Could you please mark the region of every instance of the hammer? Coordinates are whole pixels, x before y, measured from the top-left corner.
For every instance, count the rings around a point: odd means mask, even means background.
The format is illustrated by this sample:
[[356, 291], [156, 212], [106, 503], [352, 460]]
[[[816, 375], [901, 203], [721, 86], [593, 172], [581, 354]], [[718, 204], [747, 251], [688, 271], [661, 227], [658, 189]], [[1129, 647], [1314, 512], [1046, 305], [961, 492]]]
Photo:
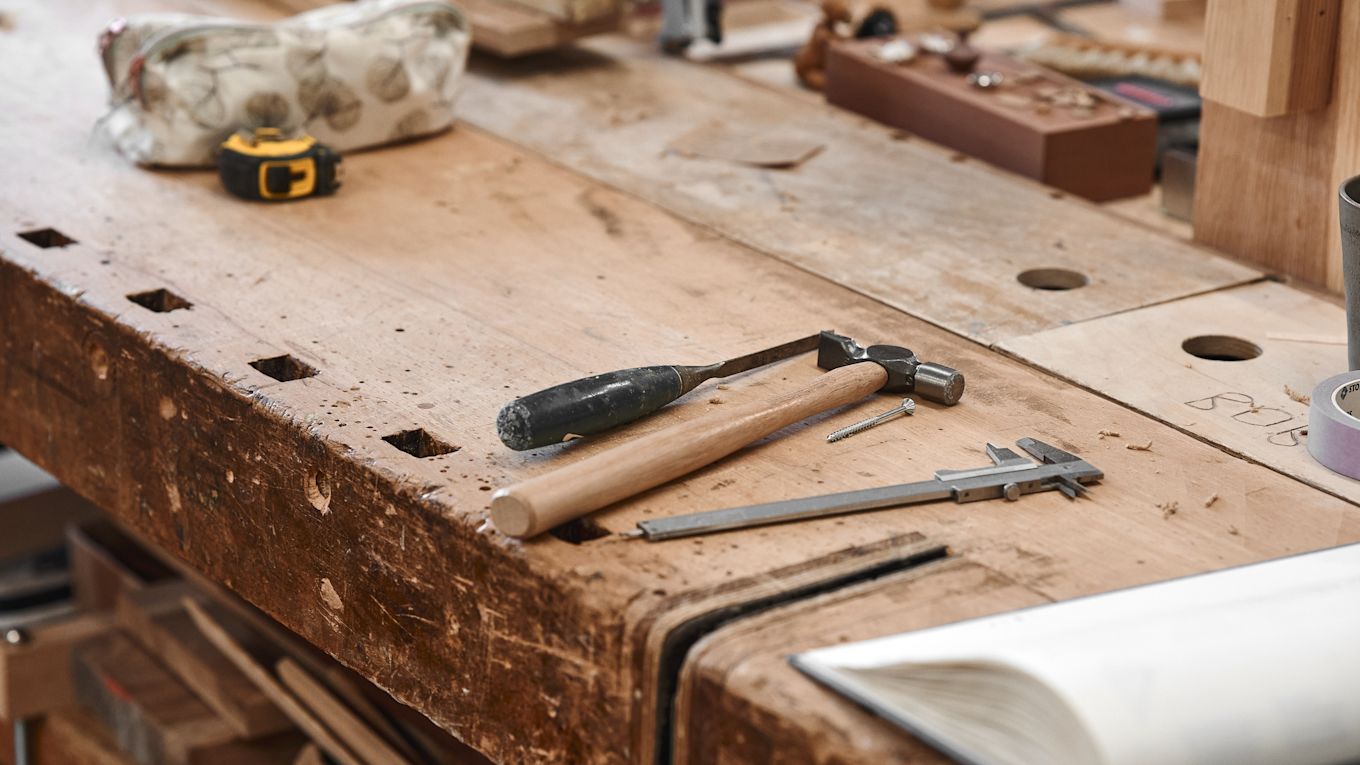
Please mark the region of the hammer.
[[824, 330], [818, 338], [818, 366], [829, 371], [804, 388], [764, 401], [729, 407], [647, 435], [549, 473], [497, 490], [491, 500], [491, 520], [506, 535], [524, 539], [706, 466], [759, 439], [823, 411], [853, 403], [874, 392], [914, 392], [922, 398], [947, 405], [956, 404], [964, 391], [964, 375], [950, 367], [920, 361], [910, 349], [888, 345], [860, 346], [848, 337]]

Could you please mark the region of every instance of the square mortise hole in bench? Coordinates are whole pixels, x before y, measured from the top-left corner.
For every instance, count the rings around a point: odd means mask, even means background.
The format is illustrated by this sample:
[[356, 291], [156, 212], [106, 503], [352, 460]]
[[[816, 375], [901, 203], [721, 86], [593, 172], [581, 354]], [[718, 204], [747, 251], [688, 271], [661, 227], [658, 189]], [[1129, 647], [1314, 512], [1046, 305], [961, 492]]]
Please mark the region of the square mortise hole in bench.
[[248, 364], [258, 371], [276, 380], [284, 382], [313, 377], [319, 373], [317, 369], [289, 355], [283, 355], [275, 357], [255, 360]]
[[193, 304], [187, 300], [164, 288], [126, 295], [128, 300], [154, 312], [165, 313], [181, 309], [191, 309]]
[[412, 429], [383, 437], [384, 441], [409, 454], [418, 458], [425, 458], [443, 455], [457, 451], [459, 447], [450, 445], [440, 440], [422, 429]]
[[65, 247], [77, 243], [74, 239], [53, 228], [43, 228], [18, 233], [19, 237], [41, 248]]

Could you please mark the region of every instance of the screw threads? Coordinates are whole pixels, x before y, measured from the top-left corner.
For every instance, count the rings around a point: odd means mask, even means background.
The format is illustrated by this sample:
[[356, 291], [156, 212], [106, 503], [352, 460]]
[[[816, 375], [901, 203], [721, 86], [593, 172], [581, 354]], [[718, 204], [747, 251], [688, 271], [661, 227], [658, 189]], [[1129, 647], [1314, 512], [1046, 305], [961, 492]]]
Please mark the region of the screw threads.
[[886, 412], [837, 430], [826, 436], [827, 443], [831, 443], [860, 433], [898, 416], [913, 414], [916, 407], [915, 402], [907, 397], [900, 406]]

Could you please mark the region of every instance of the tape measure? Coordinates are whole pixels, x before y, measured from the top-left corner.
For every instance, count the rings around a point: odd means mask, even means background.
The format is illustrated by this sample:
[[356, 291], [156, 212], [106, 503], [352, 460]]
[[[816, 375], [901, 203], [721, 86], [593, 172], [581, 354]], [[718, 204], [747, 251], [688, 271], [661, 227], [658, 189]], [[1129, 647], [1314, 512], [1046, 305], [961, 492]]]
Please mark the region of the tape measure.
[[1353, 371], [1331, 377], [1318, 384], [1313, 393], [1309, 412], [1308, 448], [1311, 455], [1320, 463], [1333, 471], [1352, 478], [1360, 479], [1360, 371]]
[[245, 200], [280, 201], [332, 194], [339, 186], [338, 169], [341, 159], [337, 153], [320, 143], [313, 136], [286, 137], [276, 128], [256, 128], [253, 133], [237, 132], [221, 145], [218, 159], [219, 175], [225, 188]]

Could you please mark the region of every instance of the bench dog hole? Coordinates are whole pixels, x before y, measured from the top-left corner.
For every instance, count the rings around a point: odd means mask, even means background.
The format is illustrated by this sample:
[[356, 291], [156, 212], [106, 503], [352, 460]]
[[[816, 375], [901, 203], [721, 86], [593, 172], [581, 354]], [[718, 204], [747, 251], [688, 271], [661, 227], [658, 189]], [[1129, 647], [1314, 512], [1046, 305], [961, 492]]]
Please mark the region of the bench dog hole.
[[318, 370], [290, 355], [283, 355], [275, 357], [260, 359], [250, 362], [249, 365], [258, 371], [278, 381], [285, 382], [312, 377], [318, 374]]
[[61, 248], [77, 243], [74, 239], [53, 228], [43, 228], [17, 233], [20, 238], [40, 248]]
[[551, 529], [549, 534], [563, 541], [576, 545], [609, 536], [611, 532], [589, 517], [575, 519]]
[[1086, 275], [1073, 270], [1058, 268], [1040, 268], [1024, 271], [1018, 275], [1017, 279], [1021, 284], [1034, 289], [1053, 291], [1063, 291], [1080, 288], [1088, 284], [1089, 280]]
[[130, 294], [126, 296], [128, 300], [153, 312], [164, 313], [182, 309], [191, 309], [193, 304], [189, 301], [164, 288], [160, 288], [143, 292]]
[[382, 440], [409, 454], [418, 458], [425, 458], [438, 456], [458, 451], [459, 447], [448, 444], [435, 437], [426, 431], [418, 428], [404, 431], [384, 437]]
[[1244, 339], [1225, 335], [1204, 335], [1188, 338], [1182, 344], [1182, 349], [1189, 354], [1205, 360], [1224, 361], [1243, 361], [1253, 359], [1262, 354], [1262, 349], [1256, 344]]

